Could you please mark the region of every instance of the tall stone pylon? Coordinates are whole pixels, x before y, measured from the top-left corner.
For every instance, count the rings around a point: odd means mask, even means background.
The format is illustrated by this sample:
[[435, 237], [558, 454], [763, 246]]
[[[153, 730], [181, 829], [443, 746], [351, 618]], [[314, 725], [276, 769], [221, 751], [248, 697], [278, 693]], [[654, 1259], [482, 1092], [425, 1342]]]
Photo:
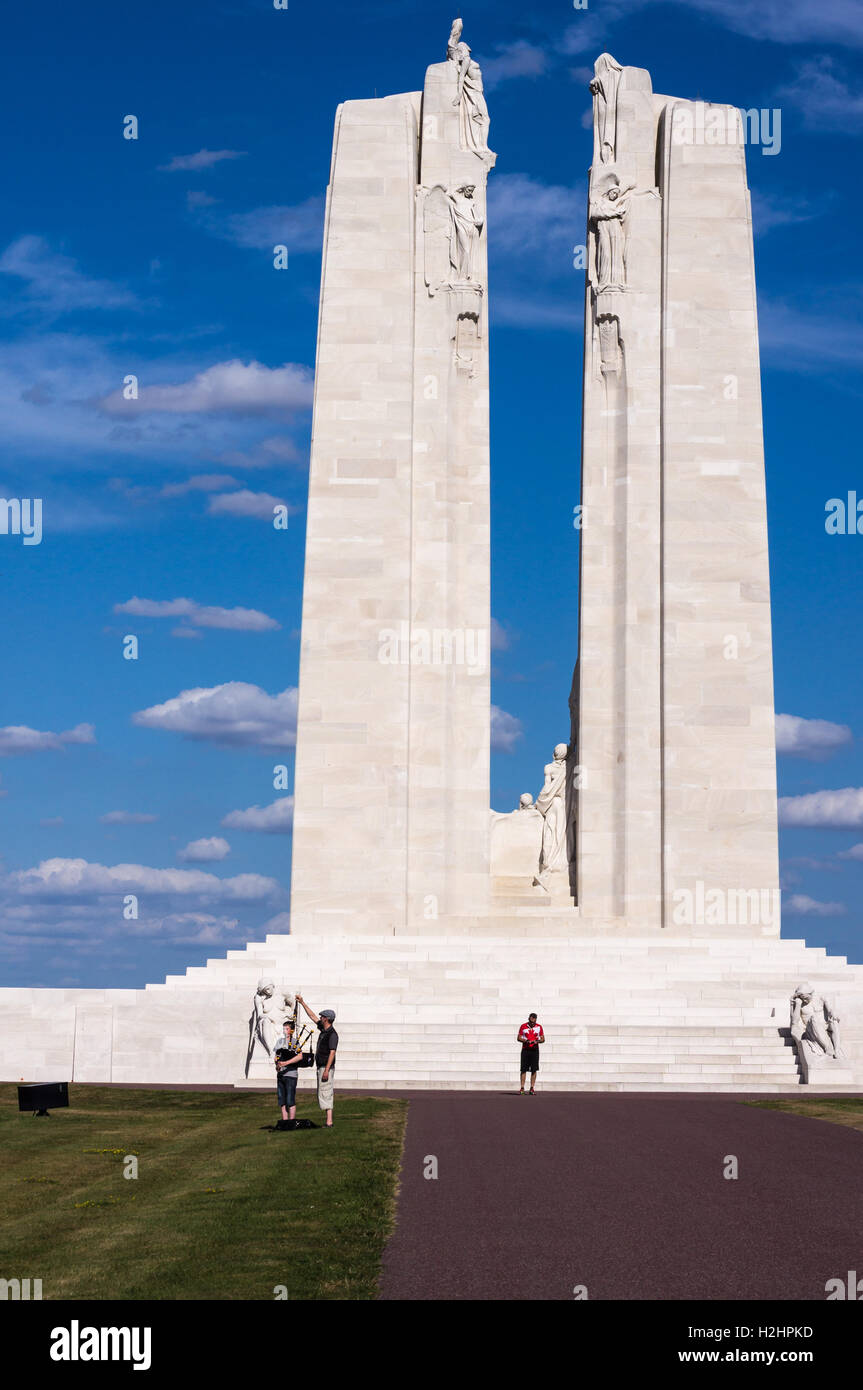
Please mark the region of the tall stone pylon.
[[[578, 734], [577, 880], [579, 913], [587, 919], [617, 919], [637, 930], [676, 926], [676, 908], [689, 895], [714, 894], [717, 905], [778, 891], [777, 812], [769, 573], [752, 229], [742, 120], [735, 108], [654, 95], [648, 73], [602, 54], [594, 66], [594, 159], [590, 174], [585, 332]], [[779, 933], [778, 912], [762, 931]]]
[[337, 112], [326, 216], [317, 354], [299, 682], [291, 915], [291, 932], [436, 931], [448, 913], [481, 911], [488, 891], [490, 648], [490, 581], [486, 177], [496, 158], [488, 147], [488, 117], [481, 76], [455, 21], [444, 61], [428, 68], [423, 92], [344, 103]]

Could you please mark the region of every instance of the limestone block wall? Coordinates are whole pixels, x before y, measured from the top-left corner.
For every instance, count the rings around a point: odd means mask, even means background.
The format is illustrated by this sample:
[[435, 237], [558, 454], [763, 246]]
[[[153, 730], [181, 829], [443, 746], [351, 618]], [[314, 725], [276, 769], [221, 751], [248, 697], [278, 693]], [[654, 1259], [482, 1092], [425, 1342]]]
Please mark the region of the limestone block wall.
[[316, 369], [303, 602], [293, 836], [292, 931], [394, 928], [404, 922], [407, 849], [407, 778], [410, 667], [380, 662], [380, 632], [404, 612], [411, 571], [414, 207], [417, 172], [419, 93], [345, 103], [337, 113], [326, 221]]
[[[760, 379], [752, 230], [741, 115], [732, 108], [696, 109], [696, 104], [657, 98], [662, 108], [659, 137], [663, 220], [663, 354], [662, 367], [663, 837], [666, 910], [678, 889], [693, 890], [699, 880], [713, 890], [772, 892], [778, 888], [778, 846], [770, 598]], [[700, 122], [711, 125], [711, 113], [731, 136], [720, 144], [697, 138]]]
[[[338, 113], [328, 200], [321, 293], [305, 568], [297, 741], [292, 889], [292, 932], [440, 930], [446, 913], [481, 909], [488, 892], [490, 658], [489, 415], [485, 183], [494, 155], [464, 147], [455, 60], [429, 67], [424, 93], [345, 103]], [[477, 230], [470, 256], [463, 251], [471, 230], [461, 218], [458, 241], [453, 229], [471, 189]]]

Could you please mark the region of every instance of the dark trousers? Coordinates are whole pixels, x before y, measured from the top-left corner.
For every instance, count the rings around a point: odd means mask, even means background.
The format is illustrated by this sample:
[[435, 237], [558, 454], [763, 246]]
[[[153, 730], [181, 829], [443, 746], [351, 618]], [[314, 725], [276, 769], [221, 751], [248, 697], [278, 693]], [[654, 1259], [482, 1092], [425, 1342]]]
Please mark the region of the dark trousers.
[[277, 1096], [280, 1105], [289, 1110], [296, 1102], [297, 1076], [297, 1066], [289, 1066], [279, 1071], [277, 1075]]

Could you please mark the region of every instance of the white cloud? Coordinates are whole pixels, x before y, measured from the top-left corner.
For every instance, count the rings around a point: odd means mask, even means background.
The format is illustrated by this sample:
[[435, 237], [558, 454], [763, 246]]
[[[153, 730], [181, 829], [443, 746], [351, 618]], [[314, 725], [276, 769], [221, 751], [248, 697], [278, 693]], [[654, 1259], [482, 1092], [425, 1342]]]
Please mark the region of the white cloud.
[[[760, 0], [756, 4], [744, 4], [739, 0], [677, 0], [686, 10], [699, 12], [722, 26], [752, 39], [792, 45], [821, 42], [854, 47], [863, 46], [863, 11], [857, 0]], [[600, 13], [584, 11], [565, 30], [562, 48], [566, 54], [597, 53], [605, 44], [607, 33], [617, 21], [647, 8], [651, 0], [604, 0]]]
[[572, 275], [573, 293], [583, 278], [572, 272], [573, 246], [584, 241], [586, 214], [586, 189], [581, 182], [573, 187], [543, 183], [524, 173], [498, 174], [488, 185], [488, 213], [493, 256], [509, 255], [535, 258], [537, 253], [555, 262], [561, 271]]
[[491, 747], [492, 751], [512, 752], [518, 739], [522, 737], [523, 731], [520, 721], [492, 703], [491, 710]]
[[[833, 58], [825, 55], [818, 55], [797, 65], [793, 81], [776, 91], [777, 100], [799, 110], [805, 128], [821, 132], [827, 131], [852, 136], [863, 127], [863, 94], [852, 88]], [[863, 34], [863, 7], [856, 5], [861, 17], [861, 34]]]
[[94, 727], [90, 724], [82, 723], [69, 730], [59, 733], [35, 730], [26, 726], [7, 726], [0, 729], [0, 756], [16, 756], [61, 749], [69, 745], [91, 744], [95, 743]]
[[270, 368], [256, 361], [248, 363], [235, 359], [213, 365], [187, 381], [176, 384], [143, 385], [136, 400], [124, 400], [122, 389], [115, 390], [100, 402], [102, 410], [110, 414], [132, 417], [146, 412], [191, 413], [233, 412], [247, 414], [304, 410], [312, 404], [313, 372], [304, 365], [287, 363], [278, 368]]
[[510, 645], [510, 637], [508, 632], [504, 626], [496, 619], [493, 616], [491, 620], [490, 639], [490, 646], [492, 651], [500, 651], [507, 650]]
[[759, 341], [762, 355], [774, 369], [810, 374], [814, 371], [830, 372], [842, 367], [859, 368], [863, 361], [863, 333], [859, 293], [852, 288], [842, 287], [835, 303], [831, 303], [828, 296], [821, 296], [818, 310], [812, 311], [758, 294]]
[[481, 58], [484, 87], [489, 91], [503, 82], [514, 78], [529, 77], [535, 78], [544, 74], [548, 66], [548, 57], [545, 50], [523, 39], [519, 39], [511, 43], [498, 45], [494, 56]]
[[837, 790], [825, 790], [804, 795], [779, 797], [779, 821], [784, 826], [837, 828], [846, 829], [863, 826], [863, 788], [848, 788]]
[[828, 757], [838, 749], [853, 742], [852, 730], [847, 726], [820, 719], [810, 719], [784, 714], [776, 714], [776, 748], [778, 753], [789, 754], [814, 759], [821, 759]]
[[223, 827], [247, 831], [259, 831], [267, 833], [288, 833], [292, 827], [294, 802], [293, 796], [286, 795], [263, 807], [255, 805], [245, 810], [232, 811], [225, 816], [221, 823]]
[[183, 862], [215, 862], [224, 860], [230, 852], [230, 846], [228, 841], [221, 837], [205, 837], [193, 841], [177, 852], [177, 857]]
[[220, 162], [239, 159], [246, 156], [246, 152], [230, 150], [211, 151], [206, 149], [202, 149], [192, 154], [181, 156], [174, 156], [167, 165], [159, 166], [159, 172], [176, 172], [197, 171], [209, 168]]
[[153, 600], [134, 597], [126, 602], [114, 605], [113, 613], [152, 618], [181, 618], [191, 627], [244, 631], [266, 631], [279, 629], [280, 625], [276, 620], [260, 611], [238, 607], [228, 608], [202, 605], [191, 599]]
[[52, 858], [41, 862], [37, 867], [9, 874], [5, 882], [21, 897], [55, 898], [137, 893], [153, 895], [199, 895], [205, 899], [254, 902], [264, 900], [280, 893], [280, 886], [275, 880], [256, 874], [242, 874], [225, 880], [199, 870], [154, 868], [135, 864], [102, 865], [81, 859]]
[[779, 226], [803, 223], [828, 213], [835, 201], [826, 195], [815, 204], [806, 196], [777, 193], [769, 193], [751, 190], [751, 201], [754, 235], [763, 235]]
[[295, 206], [280, 205], [260, 207], [244, 213], [226, 215], [210, 213], [201, 214], [201, 221], [207, 231], [246, 248], [271, 251], [275, 245], [287, 246], [289, 255], [320, 252], [322, 247], [325, 204], [323, 198], [315, 197]]
[[844, 904], [836, 902], [820, 902], [802, 894], [796, 894], [783, 899], [782, 908], [784, 914], [826, 917], [846, 914], [847, 910]]
[[848, 859], [858, 861], [863, 861], [863, 843], [858, 843], [847, 850], [838, 852], [838, 858], [843, 859]]
[[250, 450], [231, 450], [220, 455], [217, 461], [237, 469], [247, 469], [270, 468], [286, 462], [293, 463], [303, 461], [307, 462], [307, 456], [303, 459], [295, 442], [286, 436], [274, 436], [263, 440]]
[[147, 813], [139, 813], [117, 810], [104, 814], [100, 818], [101, 823], [108, 825], [138, 825], [154, 823], [158, 820], [158, 815]]
[[231, 493], [221, 493], [211, 496], [208, 501], [207, 511], [209, 515], [220, 516], [230, 516], [257, 519], [273, 520], [275, 507], [287, 507], [287, 515], [295, 515], [298, 509], [285, 503], [283, 499], [264, 492], [258, 493], [246, 489]]
[[126, 288], [105, 280], [94, 279], [83, 274], [71, 257], [53, 249], [43, 237], [25, 234], [10, 244], [0, 257], [0, 272], [24, 283], [24, 296], [21, 307], [33, 309], [52, 318], [80, 310], [128, 310], [142, 307], [135, 296]]
[[290, 687], [272, 697], [258, 686], [242, 682], [229, 682], [215, 687], [188, 689], [162, 704], [137, 712], [132, 719], [137, 726], [179, 733], [189, 739], [207, 741], [223, 746], [275, 749], [293, 746], [296, 736], [297, 690]]
[[237, 480], [227, 474], [203, 474], [192, 476], [182, 482], [164, 485], [159, 491], [158, 496], [162, 498], [173, 498], [183, 496], [195, 491], [213, 491], [223, 488], [237, 486]]

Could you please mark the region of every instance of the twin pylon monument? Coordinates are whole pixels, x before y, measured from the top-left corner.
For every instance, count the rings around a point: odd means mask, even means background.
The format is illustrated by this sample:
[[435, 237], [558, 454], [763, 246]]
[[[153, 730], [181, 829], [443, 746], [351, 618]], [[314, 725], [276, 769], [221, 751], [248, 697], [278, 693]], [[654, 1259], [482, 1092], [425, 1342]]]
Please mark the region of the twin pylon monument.
[[[7, 1077], [68, 1073], [83, 1081], [273, 1083], [268, 1040], [294, 987], [338, 1012], [340, 1086], [494, 1088], [512, 1083], [517, 1025], [534, 1008], [548, 1036], [542, 1081], [557, 1089], [781, 1089], [806, 1080], [837, 1088], [863, 1084], [863, 969], [781, 937], [769, 574], [752, 229], [742, 122], [734, 108], [709, 106], [714, 124], [696, 119], [696, 102], [654, 94], [649, 73], [603, 54], [595, 62], [593, 148], [587, 211], [579, 628], [569, 636], [574, 676], [548, 740], [540, 792], [505, 812], [489, 812], [490, 672], [489, 346], [486, 185], [495, 163], [481, 73], [455, 21], [443, 60], [428, 67], [423, 91], [345, 103], [337, 110], [324, 239], [304, 582], [296, 760], [291, 930], [143, 990], [0, 990], [0, 1058]], [[68, 1067], [57, 1061], [57, 1040], [68, 1040]]]

